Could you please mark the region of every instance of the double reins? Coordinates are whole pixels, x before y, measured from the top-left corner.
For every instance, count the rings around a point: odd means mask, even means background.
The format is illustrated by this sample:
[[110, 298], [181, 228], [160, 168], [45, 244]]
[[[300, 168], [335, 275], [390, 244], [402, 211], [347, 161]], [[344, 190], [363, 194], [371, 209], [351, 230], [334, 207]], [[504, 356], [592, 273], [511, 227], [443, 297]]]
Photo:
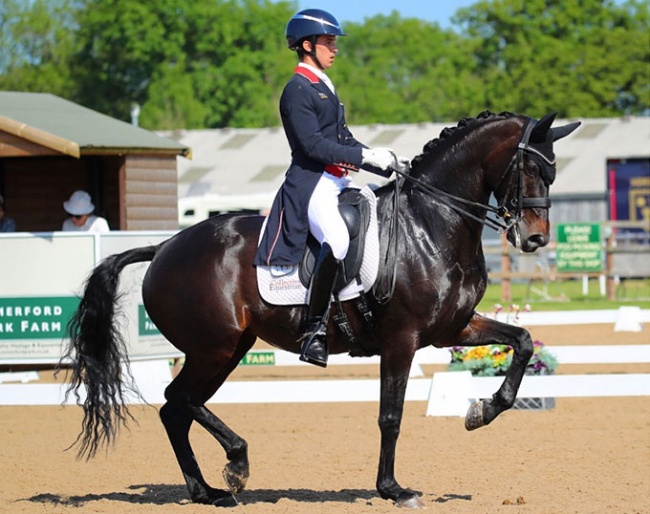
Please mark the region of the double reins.
[[[523, 209], [536, 208], [550, 208], [551, 202], [549, 197], [523, 197], [523, 186], [522, 181], [525, 152], [530, 152], [541, 158], [549, 165], [555, 165], [555, 160], [551, 161], [540, 152], [529, 144], [530, 136], [535, 125], [535, 120], [528, 119], [525, 125], [516, 150], [493, 190], [497, 191], [507, 177], [516, 176], [517, 180], [516, 194], [510, 199], [505, 198], [499, 206], [494, 206], [471, 201], [452, 194], [423, 182], [410, 175], [410, 169], [405, 170], [393, 169], [395, 173], [404, 179], [414, 183], [420, 189], [444, 205], [467, 217], [493, 229], [501, 233], [507, 232], [521, 220]], [[462, 205], [483, 209], [503, 220], [476, 216]], [[399, 189], [395, 188], [398, 194]], [[451, 200], [456, 203], [446, 201]]]
[[[502, 174], [493, 190], [497, 191], [507, 177], [512, 177], [513, 172], [517, 178], [517, 187], [516, 194], [508, 200], [505, 196], [503, 202], [497, 206], [487, 205], [462, 198], [430, 185], [410, 175], [410, 165], [402, 169], [393, 168], [392, 170], [399, 177], [394, 182], [394, 189], [392, 214], [388, 228], [388, 240], [394, 244], [388, 247], [384, 259], [384, 269], [391, 269], [388, 265], [392, 263], [392, 270], [387, 274], [386, 281], [390, 282], [385, 293], [379, 293], [377, 285], [373, 290], [375, 300], [380, 304], [385, 304], [391, 299], [395, 288], [396, 278], [397, 253], [399, 233], [398, 227], [399, 205], [399, 198], [401, 190], [405, 181], [413, 183], [421, 190], [439, 202], [462, 215], [491, 228], [501, 233], [505, 233], [514, 228], [516, 232], [516, 237], [519, 241], [518, 223], [521, 219], [523, 209], [536, 208], [550, 208], [551, 202], [549, 196], [533, 198], [523, 196], [523, 185], [524, 153], [530, 152], [544, 160], [550, 166], [556, 164], [528, 143], [535, 124], [535, 120], [528, 118], [524, 127], [517, 148], [508, 165]], [[480, 208], [494, 214], [497, 219], [490, 218], [486, 216], [482, 218], [472, 213], [463, 206]], [[508, 203], [512, 211], [508, 210]]]

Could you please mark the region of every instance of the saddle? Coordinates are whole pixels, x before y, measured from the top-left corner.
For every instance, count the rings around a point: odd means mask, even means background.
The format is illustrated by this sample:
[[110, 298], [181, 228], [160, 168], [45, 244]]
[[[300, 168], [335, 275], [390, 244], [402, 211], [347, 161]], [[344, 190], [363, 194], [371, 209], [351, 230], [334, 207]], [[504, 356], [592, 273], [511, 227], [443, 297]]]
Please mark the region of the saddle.
[[[337, 313], [333, 316], [333, 320], [339, 329], [347, 339], [350, 356], [368, 356], [377, 354], [375, 349], [367, 348], [360, 343], [353, 330], [345, 313], [342, 308], [338, 293], [355, 279], [361, 288], [361, 293], [355, 302], [356, 308], [364, 320], [366, 329], [374, 331], [375, 319], [365, 296], [359, 275], [363, 260], [366, 235], [371, 219], [371, 207], [367, 199], [357, 189], [347, 188], [340, 193], [338, 209], [346, 225], [350, 238], [350, 243], [347, 254], [342, 263], [342, 268], [339, 272], [334, 288], [334, 295], [337, 306]], [[310, 233], [298, 273], [299, 279], [305, 288], [309, 288], [311, 279], [320, 250], [320, 244]]]
[[[363, 259], [366, 234], [370, 221], [370, 207], [367, 201], [358, 189], [346, 188], [340, 193], [338, 209], [346, 225], [350, 238], [350, 243], [347, 254], [342, 263], [342, 268], [339, 273], [334, 288], [335, 294], [356, 279], [357, 281]], [[299, 267], [299, 278], [305, 288], [309, 288], [311, 279], [320, 250], [320, 243], [309, 233], [305, 251]]]

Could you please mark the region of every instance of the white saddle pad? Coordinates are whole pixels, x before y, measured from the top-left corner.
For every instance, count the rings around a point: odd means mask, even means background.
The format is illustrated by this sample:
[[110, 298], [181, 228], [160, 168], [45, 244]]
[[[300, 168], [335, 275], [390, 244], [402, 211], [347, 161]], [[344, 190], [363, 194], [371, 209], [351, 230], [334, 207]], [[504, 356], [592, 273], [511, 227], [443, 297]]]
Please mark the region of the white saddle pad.
[[[291, 266], [257, 266], [257, 279], [259, 292], [263, 299], [272, 305], [304, 305], [308, 303], [309, 295], [308, 289], [303, 286], [299, 277], [299, 265]], [[341, 301], [349, 300], [358, 297], [362, 290], [366, 292], [371, 289], [377, 277], [379, 258], [379, 245], [376, 209], [376, 198], [373, 192], [369, 187], [365, 186], [359, 191], [370, 203], [370, 220], [368, 229], [366, 233], [363, 260], [360, 271], [361, 285], [353, 282], [346, 286], [339, 294]], [[260, 236], [264, 233], [266, 225], [265, 221]]]

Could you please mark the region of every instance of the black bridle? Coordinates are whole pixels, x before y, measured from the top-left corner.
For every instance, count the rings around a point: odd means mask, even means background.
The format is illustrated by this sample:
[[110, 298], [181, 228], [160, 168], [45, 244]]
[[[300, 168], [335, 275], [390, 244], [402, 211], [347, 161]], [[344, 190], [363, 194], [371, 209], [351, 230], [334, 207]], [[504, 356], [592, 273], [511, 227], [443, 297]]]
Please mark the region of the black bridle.
[[[403, 180], [395, 180], [396, 198], [405, 179], [413, 183], [419, 188], [446, 206], [465, 216], [502, 233], [506, 232], [518, 224], [522, 217], [523, 209], [542, 208], [548, 209], [551, 205], [550, 197], [523, 197], [524, 154], [529, 152], [542, 159], [549, 166], [555, 165], [555, 160], [550, 160], [541, 152], [529, 144], [529, 139], [536, 122], [529, 118], [524, 126], [516, 151], [493, 189], [496, 193], [507, 177], [515, 177], [517, 181], [516, 192], [510, 199], [505, 194], [502, 202], [497, 207], [467, 200], [427, 184], [411, 176], [410, 169], [405, 170], [393, 169]], [[475, 215], [462, 206], [446, 200], [451, 200], [467, 206], [480, 208], [492, 213], [503, 221], [487, 217], [481, 218]]]
[[[542, 159], [549, 166], [555, 166], [555, 160], [551, 160], [529, 143], [530, 136], [536, 124], [535, 120], [528, 118], [523, 128], [521, 137], [514, 154], [492, 191], [497, 191], [507, 177], [517, 177], [516, 194], [509, 198], [505, 194], [502, 202], [497, 207], [467, 200], [429, 185], [410, 175], [410, 165], [402, 169], [392, 169], [399, 176], [394, 182], [393, 208], [389, 228], [389, 240], [393, 243], [392, 247], [388, 247], [384, 259], [384, 268], [389, 269], [388, 263], [392, 263], [392, 272], [388, 272], [385, 278], [386, 284], [377, 283], [373, 289], [375, 300], [380, 304], [386, 304], [392, 297], [396, 282], [397, 249], [399, 233], [398, 229], [399, 201], [400, 192], [405, 181], [409, 181], [437, 201], [461, 214], [501, 233], [505, 233], [514, 228], [518, 247], [520, 238], [518, 225], [522, 217], [523, 209], [550, 208], [551, 202], [549, 197], [523, 197], [524, 154], [529, 152]], [[503, 220], [477, 216], [463, 206], [480, 208], [492, 213]], [[385, 293], [379, 290], [385, 288]], [[380, 224], [384, 224], [383, 219]]]

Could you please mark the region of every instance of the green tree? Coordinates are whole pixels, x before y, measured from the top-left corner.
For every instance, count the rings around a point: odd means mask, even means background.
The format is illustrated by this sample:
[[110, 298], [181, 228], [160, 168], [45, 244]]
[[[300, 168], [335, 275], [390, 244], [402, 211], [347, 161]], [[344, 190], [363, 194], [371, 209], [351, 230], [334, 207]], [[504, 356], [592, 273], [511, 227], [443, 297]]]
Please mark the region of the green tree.
[[346, 24], [344, 28], [350, 35], [340, 40], [340, 54], [331, 74], [343, 92], [343, 98], [350, 111], [350, 119], [355, 123], [408, 123], [426, 121], [457, 119], [479, 109], [484, 102], [482, 85], [475, 75], [475, 62], [468, 50], [466, 42], [455, 32], [442, 30], [435, 24], [412, 18], [404, 19], [395, 12], [389, 16], [377, 16], [366, 20], [364, 24]]
[[208, 109], [207, 127], [240, 126], [257, 127], [278, 125], [279, 121], [277, 110], [277, 102], [281, 90], [294, 64], [284, 41], [284, 26], [295, 10], [295, 5], [288, 2], [272, 2], [268, 0], [241, 0], [237, 1], [196, 3], [193, 8], [191, 27], [187, 48], [189, 71], [195, 80], [197, 96]]
[[147, 1], [119, 0], [84, 0], [78, 12], [77, 52], [75, 62], [75, 77], [79, 85], [78, 100], [83, 104], [115, 117], [128, 120], [133, 103], [142, 105], [147, 101], [149, 87], [156, 70], [162, 66], [172, 66], [182, 55], [186, 25], [183, 9], [186, 2], [181, 0]]
[[74, 23], [72, 3], [70, 0], [0, 0], [0, 85], [0, 89], [20, 91], [45, 92], [65, 96], [72, 95], [73, 85], [69, 71], [70, 59], [73, 48]]
[[485, 85], [486, 107], [495, 110], [510, 110], [540, 116], [550, 111], [558, 111], [561, 116], [614, 116], [624, 114], [642, 114], [649, 109], [648, 73], [649, 59], [647, 4], [632, 0], [620, 6], [609, 0], [483, 0], [468, 8], [459, 10], [455, 19], [469, 40], [473, 40], [479, 75]]

